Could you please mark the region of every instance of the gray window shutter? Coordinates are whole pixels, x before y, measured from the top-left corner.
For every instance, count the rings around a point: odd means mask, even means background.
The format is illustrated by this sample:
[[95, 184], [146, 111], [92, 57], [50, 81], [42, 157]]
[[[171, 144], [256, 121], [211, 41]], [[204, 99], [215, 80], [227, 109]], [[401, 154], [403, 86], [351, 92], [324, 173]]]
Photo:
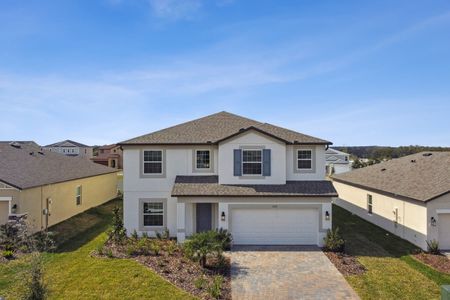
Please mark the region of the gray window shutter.
[[242, 157], [242, 153], [241, 149], [234, 149], [234, 176], [240, 176], [242, 175], [241, 164]]
[[263, 149], [263, 176], [271, 176], [271, 149]]

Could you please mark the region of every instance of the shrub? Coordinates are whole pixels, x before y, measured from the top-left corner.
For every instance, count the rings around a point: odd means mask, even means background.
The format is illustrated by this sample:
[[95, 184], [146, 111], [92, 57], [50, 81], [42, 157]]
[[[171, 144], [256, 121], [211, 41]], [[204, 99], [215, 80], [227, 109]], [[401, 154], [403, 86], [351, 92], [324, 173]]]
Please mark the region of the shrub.
[[152, 242], [150, 245], [150, 252], [151, 250], [154, 254], [154, 255], [158, 256], [159, 255], [161, 250], [161, 246], [157, 242], [153, 241]]
[[26, 272], [25, 293], [21, 299], [34, 300], [42, 300], [47, 298], [48, 291], [47, 287], [44, 282], [43, 264], [41, 254], [36, 253], [31, 256], [31, 264], [30, 268]]
[[216, 238], [221, 245], [223, 251], [224, 250], [230, 250], [231, 248], [232, 240], [232, 236], [230, 232], [229, 232], [225, 229], [219, 228], [221, 229], [216, 230]]
[[142, 238], [148, 239], [147, 238], [149, 237], [147, 232], [142, 232]]
[[135, 228], [131, 235], [131, 239], [132, 238], [136, 240], [139, 238], [138, 234]]
[[205, 276], [202, 276], [195, 279], [194, 284], [197, 289], [202, 289], [206, 286], [207, 282], [207, 280], [203, 277]]
[[177, 244], [176, 246], [175, 242], [171, 242], [167, 245], [167, 249], [166, 249], [168, 254], [170, 255], [174, 255], [173, 254], [177, 249]]
[[14, 256], [14, 254], [12, 250], [6, 250], [2, 251], [2, 256], [7, 259], [12, 259]]
[[109, 239], [116, 243], [122, 244], [126, 237], [126, 230], [124, 227], [123, 220], [121, 214], [120, 208], [116, 206], [113, 210], [113, 216], [112, 223], [113, 223], [111, 231], [109, 233]]
[[106, 256], [109, 258], [113, 258], [114, 256], [112, 251], [109, 247], [106, 251]]
[[329, 229], [325, 238], [324, 239], [324, 248], [326, 251], [337, 252], [342, 252], [344, 251], [345, 243], [344, 239], [340, 236], [339, 232], [339, 228], [336, 228], [334, 231]]
[[426, 241], [428, 248], [428, 252], [432, 254], [438, 255], [440, 254], [439, 243], [439, 242], [435, 240], [430, 240], [432, 241]]
[[151, 249], [151, 245], [149, 245], [148, 239], [140, 239], [137, 244], [137, 246], [138, 250], [141, 255], [150, 255]]
[[196, 233], [189, 239], [184, 243], [183, 248], [186, 255], [191, 259], [199, 262], [203, 268], [206, 264], [207, 256], [209, 255], [222, 256], [222, 247], [221, 243], [217, 239], [217, 233], [214, 231], [208, 231], [206, 232]]
[[158, 232], [156, 232], [156, 235], [157, 239], [163, 240], [167, 240], [170, 239], [170, 231], [166, 228], [165, 228], [162, 233]]
[[221, 290], [223, 283], [223, 277], [219, 275], [218, 275], [216, 276], [215, 276], [212, 283], [208, 288], [208, 292], [212, 298], [217, 299], [219, 299], [221, 295]]
[[103, 255], [104, 253], [103, 254], [104, 250], [104, 246], [105, 245], [101, 244], [97, 246], [96, 251], [98, 255]]

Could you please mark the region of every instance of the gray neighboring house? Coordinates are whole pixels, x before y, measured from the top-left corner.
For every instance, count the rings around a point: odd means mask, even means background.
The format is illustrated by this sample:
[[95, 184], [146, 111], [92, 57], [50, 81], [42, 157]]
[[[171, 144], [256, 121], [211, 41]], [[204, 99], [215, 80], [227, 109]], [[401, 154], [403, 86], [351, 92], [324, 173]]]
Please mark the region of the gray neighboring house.
[[43, 149], [52, 152], [62, 154], [68, 156], [76, 156], [85, 158], [90, 159], [93, 157], [93, 147], [77, 142], [70, 140], [66, 140], [59, 142], [55, 143], [44, 146]]
[[325, 153], [326, 163], [326, 171], [327, 175], [338, 174], [350, 171], [352, 170], [352, 163], [350, 160], [350, 154], [334, 149], [330, 148], [328, 149], [327, 149]]
[[427, 241], [435, 240], [439, 242], [441, 250], [450, 250], [450, 152], [424, 152], [391, 160], [349, 172], [333, 176], [333, 184], [338, 193], [339, 197], [334, 203], [381, 227], [407, 240], [423, 249], [427, 249]]

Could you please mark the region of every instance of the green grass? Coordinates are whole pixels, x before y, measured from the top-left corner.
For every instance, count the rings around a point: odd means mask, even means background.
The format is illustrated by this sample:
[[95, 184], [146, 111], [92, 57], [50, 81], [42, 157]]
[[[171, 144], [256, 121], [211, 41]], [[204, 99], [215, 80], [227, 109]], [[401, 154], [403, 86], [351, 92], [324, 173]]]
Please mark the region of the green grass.
[[[46, 281], [50, 290], [50, 299], [193, 299], [193, 297], [169, 283], [148, 268], [132, 260], [122, 259], [94, 258], [90, 256], [90, 252], [106, 241], [107, 236], [105, 232], [110, 224], [112, 208], [116, 205], [121, 205], [121, 201], [116, 200], [95, 208], [55, 226], [52, 230], [57, 233], [58, 241], [60, 245], [55, 253], [48, 253], [44, 254]], [[0, 296], [4, 296], [8, 299], [18, 299], [22, 290], [23, 272], [28, 266], [25, 258], [0, 265]]]
[[346, 242], [346, 251], [357, 257], [359, 262], [369, 270], [363, 275], [345, 277], [362, 299], [440, 299], [440, 285], [450, 284], [450, 275], [438, 272], [409, 256], [417, 247], [402, 239], [358, 217], [335, 205], [333, 205], [333, 226], [338, 227]]

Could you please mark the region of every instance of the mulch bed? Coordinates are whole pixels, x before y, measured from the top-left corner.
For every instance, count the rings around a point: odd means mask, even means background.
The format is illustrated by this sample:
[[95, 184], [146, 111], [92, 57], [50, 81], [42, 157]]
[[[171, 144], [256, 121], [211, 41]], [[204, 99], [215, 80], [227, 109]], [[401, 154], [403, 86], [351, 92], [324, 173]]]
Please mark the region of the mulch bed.
[[330, 252], [324, 251], [325, 254], [329, 259], [344, 276], [355, 275], [360, 275], [365, 273], [366, 269], [363, 265], [359, 263], [357, 259], [353, 256], [347, 255], [349, 254]]
[[420, 253], [412, 255], [414, 258], [424, 263], [425, 264], [430, 266], [440, 272], [450, 274], [450, 259], [446, 256], [442, 255], [438, 255], [426, 253], [422, 252], [424, 253]]
[[[92, 252], [92, 256], [107, 257], [105, 256], [119, 258], [132, 258], [153, 270], [161, 276], [176, 286], [201, 299], [213, 299], [206, 288], [211, 285], [215, 276], [220, 275], [224, 278], [221, 289], [221, 295], [219, 299], [231, 299], [231, 285], [230, 262], [230, 258], [225, 258], [220, 268], [214, 266], [218, 263], [212, 258], [208, 259], [205, 268], [185, 257], [178, 245], [175, 251], [169, 254], [166, 247], [171, 243], [175, 243], [174, 241], [166, 240], [156, 240], [161, 246], [161, 252], [157, 255], [153, 254], [147, 255], [128, 255], [126, 249], [126, 245], [122, 246], [118, 246], [111, 243], [106, 243], [101, 256], [96, 252]], [[203, 278], [205, 282], [202, 288], [196, 287], [195, 283], [199, 278]], [[108, 250], [112, 251], [107, 255]]]

